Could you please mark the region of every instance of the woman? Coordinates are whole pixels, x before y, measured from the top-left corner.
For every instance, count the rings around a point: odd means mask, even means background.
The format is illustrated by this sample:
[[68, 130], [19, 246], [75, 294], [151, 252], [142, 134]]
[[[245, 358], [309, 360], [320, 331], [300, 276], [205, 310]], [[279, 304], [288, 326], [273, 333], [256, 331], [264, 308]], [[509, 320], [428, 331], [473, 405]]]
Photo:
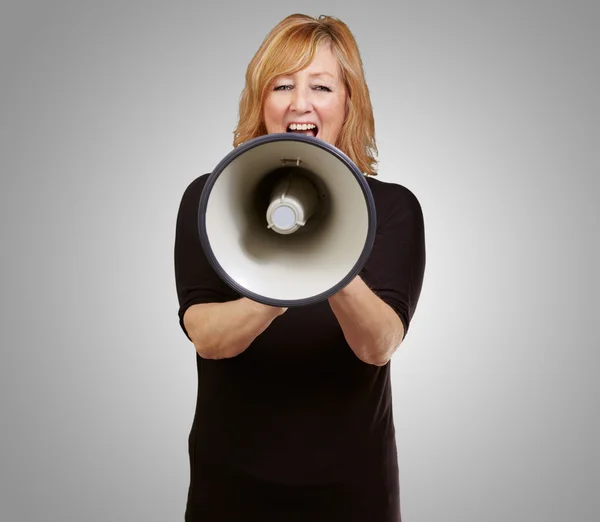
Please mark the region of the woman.
[[396, 522], [400, 521], [399, 484], [390, 377], [390, 359], [406, 334], [420, 294], [425, 266], [424, 224], [420, 205], [415, 196], [401, 185], [376, 180], [376, 149], [372, 109], [357, 44], [345, 23], [330, 17], [313, 18], [299, 14], [287, 17], [270, 32], [248, 66], [233, 146], [265, 134], [280, 132], [303, 132], [334, 145], [347, 154], [365, 175], [375, 200], [378, 222], [375, 243], [365, 267], [351, 283], [323, 303], [287, 309], [263, 305], [235, 293], [213, 271], [199, 244], [197, 225], [198, 201], [208, 174], [195, 179], [185, 191], [178, 214], [175, 245], [175, 266], [180, 324], [197, 351], [198, 388], [197, 405], [189, 442], [191, 477], [186, 513], [186, 521], [295, 521]]

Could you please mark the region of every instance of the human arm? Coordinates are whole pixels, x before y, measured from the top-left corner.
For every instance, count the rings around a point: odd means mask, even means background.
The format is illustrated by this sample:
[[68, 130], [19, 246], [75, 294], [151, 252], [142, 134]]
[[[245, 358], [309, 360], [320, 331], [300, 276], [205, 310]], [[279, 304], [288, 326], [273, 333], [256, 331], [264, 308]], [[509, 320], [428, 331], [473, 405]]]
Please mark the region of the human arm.
[[425, 248], [424, 225], [422, 210], [417, 198], [407, 189], [399, 185], [373, 182], [374, 194], [378, 203], [378, 226], [375, 241], [367, 263], [359, 275], [344, 288], [328, 299], [342, 329], [347, 342], [358, 358], [366, 363], [381, 366], [386, 364], [405, 338], [421, 292], [425, 266]]
[[223, 282], [211, 266], [201, 246], [197, 225], [198, 204], [207, 175], [193, 181], [184, 192], [180, 204], [176, 224], [174, 252], [175, 279], [179, 306], [179, 318], [180, 326], [201, 357], [211, 359], [234, 357], [246, 349], [258, 335], [264, 331], [276, 317], [286, 310], [282, 308], [270, 307], [241, 296]]
[[236, 300], [222, 303], [202, 303], [191, 305], [185, 312], [183, 316], [183, 322], [189, 338], [193, 343], [198, 354], [205, 359], [221, 359], [235, 357], [247, 349], [254, 339], [266, 329], [274, 319], [286, 311], [286, 308], [270, 307], [244, 297]]
[[376, 295], [358, 275], [343, 289], [329, 299], [330, 305], [343, 331], [347, 342], [358, 358], [368, 364], [383, 366], [390, 360], [394, 352], [400, 345], [404, 336], [404, 327], [400, 319], [393, 309]]

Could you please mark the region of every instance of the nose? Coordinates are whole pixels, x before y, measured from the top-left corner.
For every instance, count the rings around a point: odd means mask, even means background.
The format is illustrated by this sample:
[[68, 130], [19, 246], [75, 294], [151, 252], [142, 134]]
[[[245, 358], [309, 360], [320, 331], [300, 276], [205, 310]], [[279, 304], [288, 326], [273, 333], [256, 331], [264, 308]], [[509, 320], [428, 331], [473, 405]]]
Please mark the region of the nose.
[[292, 92], [292, 97], [290, 107], [291, 110], [298, 113], [305, 113], [310, 111], [312, 106], [310, 92], [310, 90], [304, 87], [297, 86]]

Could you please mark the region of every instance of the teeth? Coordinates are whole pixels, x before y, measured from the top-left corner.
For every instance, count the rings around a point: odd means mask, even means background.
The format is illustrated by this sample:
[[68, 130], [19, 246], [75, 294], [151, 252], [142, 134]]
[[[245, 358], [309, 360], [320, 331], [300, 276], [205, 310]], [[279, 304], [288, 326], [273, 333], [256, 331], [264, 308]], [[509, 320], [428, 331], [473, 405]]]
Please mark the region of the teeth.
[[288, 127], [292, 130], [307, 130], [316, 128], [317, 127], [313, 124], [299, 124], [293, 123]]

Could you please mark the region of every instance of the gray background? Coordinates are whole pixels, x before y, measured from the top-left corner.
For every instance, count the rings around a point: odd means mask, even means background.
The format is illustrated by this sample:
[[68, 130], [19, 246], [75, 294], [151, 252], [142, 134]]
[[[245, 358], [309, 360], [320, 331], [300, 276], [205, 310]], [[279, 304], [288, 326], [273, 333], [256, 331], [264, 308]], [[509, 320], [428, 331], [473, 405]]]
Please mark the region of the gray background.
[[426, 222], [428, 262], [422, 297], [408, 337], [392, 361], [404, 521], [409, 522], [594, 521], [599, 519], [598, 294], [599, 7], [595, 1], [429, 2], [264, 2], [74, 2], [3, 2], [0, 11], [0, 142], [2, 247], [0, 512], [1, 521], [182, 521], [188, 481], [187, 441], [196, 395], [194, 350], [178, 327], [172, 251], [176, 213], [183, 190], [195, 177], [209, 171], [229, 152], [245, 67], [268, 30], [284, 16], [293, 12], [336, 14], [347, 22], [359, 41], [375, 110], [382, 179], [406, 184], [422, 202]]

